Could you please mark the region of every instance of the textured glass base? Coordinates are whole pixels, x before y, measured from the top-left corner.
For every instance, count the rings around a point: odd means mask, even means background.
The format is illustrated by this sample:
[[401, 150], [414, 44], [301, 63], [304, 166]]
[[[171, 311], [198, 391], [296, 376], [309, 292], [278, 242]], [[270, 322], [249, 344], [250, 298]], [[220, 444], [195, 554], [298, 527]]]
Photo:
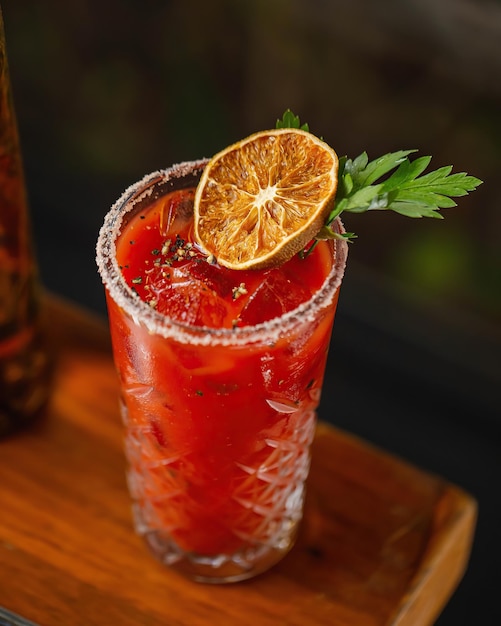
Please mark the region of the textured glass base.
[[189, 445], [181, 453], [163, 436], [159, 445], [157, 430], [151, 427], [151, 418], [141, 424], [133, 423], [124, 404], [122, 413], [126, 427], [126, 450], [129, 463], [128, 484], [133, 501], [134, 525], [137, 533], [142, 536], [155, 556], [166, 565], [198, 581], [219, 583], [243, 580], [263, 572], [279, 561], [293, 546], [303, 511], [305, 485], [310, 463], [310, 446], [315, 429], [316, 415], [311, 408], [291, 409], [275, 402], [271, 408], [276, 411], [272, 425], [256, 437], [252, 444], [244, 446], [245, 452], [235, 458], [232, 451], [213, 457], [210, 446], [202, 453], [195, 454]]
[[203, 583], [222, 584], [242, 581], [256, 576], [266, 571], [281, 560], [293, 546], [296, 538], [298, 524], [293, 528], [288, 528], [287, 539], [279, 548], [274, 548], [267, 545], [249, 546], [241, 549], [230, 555], [223, 554], [206, 556], [183, 551], [173, 540], [156, 531], [141, 533], [141, 525], [136, 522], [136, 529], [143, 537], [147, 545], [155, 557], [170, 568], [195, 581]]
[[25, 426], [40, 417], [47, 403], [50, 393], [51, 363], [47, 353], [44, 337], [34, 320], [33, 324], [13, 334], [8, 332], [11, 324], [0, 325], [0, 437], [7, 435]]

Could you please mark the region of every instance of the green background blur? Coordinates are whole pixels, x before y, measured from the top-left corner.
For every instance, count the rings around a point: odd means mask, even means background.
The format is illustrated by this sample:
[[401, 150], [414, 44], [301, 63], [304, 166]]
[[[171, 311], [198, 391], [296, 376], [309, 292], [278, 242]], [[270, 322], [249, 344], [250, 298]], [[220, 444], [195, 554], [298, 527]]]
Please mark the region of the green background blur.
[[476, 193], [459, 201], [459, 207], [445, 212], [446, 220], [412, 220], [393, 214], [375, 213], [345, 217], [346, 226], [360, 236], [350, 250], [350, 265], [374, 272], [374, 280], [387, 280], [447, 309], [461, 311], [477, 322], [498, 325], [501, 317], [501, 51], [501, 3], [496, 1], [440, 0], [349, 0], [178, 0], [2, 0], [7, 43], [29, 187], [36, 240], [45, 284], [93, 307], [102, 308], [102, 291], [94, 267], [94, 244], [104, 213], [125, 187], [149, 171], [183, 160], [206, 156], [256, 130], [274, 126], [276, 118], [289, 106], [341, 155], [355, 156], [365, 149], [371, 158], [402, 147], [433, 155], [432, 167], [454, 164], [456, 171], [466, 171], [486, 181]]

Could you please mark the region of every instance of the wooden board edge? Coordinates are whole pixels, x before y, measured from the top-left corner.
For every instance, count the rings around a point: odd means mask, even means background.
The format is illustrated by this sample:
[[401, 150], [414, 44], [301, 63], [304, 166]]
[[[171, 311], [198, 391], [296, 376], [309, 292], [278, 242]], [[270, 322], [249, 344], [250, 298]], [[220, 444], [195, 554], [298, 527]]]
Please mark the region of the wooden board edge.
[[477, 504], [473, 497], [455, 486], [445, 483], [442, 496], [435, 509], [435, 517], [429, 543], [419, 568], [409, 586], [409, 590], [387, 623], [387, 626], [428, 626], [433, 625], [465, 573], [471, 552], [477, 515]]

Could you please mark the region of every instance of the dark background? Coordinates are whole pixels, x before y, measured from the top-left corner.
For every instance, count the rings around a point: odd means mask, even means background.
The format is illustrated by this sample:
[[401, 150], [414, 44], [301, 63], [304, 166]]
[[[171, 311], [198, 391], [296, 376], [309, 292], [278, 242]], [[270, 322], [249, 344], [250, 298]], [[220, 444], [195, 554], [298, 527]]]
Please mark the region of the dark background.
[[320, 416], [464, 487], [479, 500], [479, 520], [471, 563], [464, 580], [438, 622], [442, 625], [501, 624], [501, 606], [495, 594], [501, 579], [501, 513], [498, 505], [501, 479], [501, 177], [501, 1], [489, 0], [187, 0], [2, 0], [9, 58], [31, 206], [33, 226], [43, 282], [50, 289], [104, 315], [104, 295], [94, 264], [94, 244], [105, 212], [126, 186], [150, 171], [184, 160], [207, 156], [254, 131], [272, 127], [288, 106], [342, 155], [356, 156], [365, 149], [372, 158], [399, 148], [418, 148], [421, 154], [433, 154], [433, 168], [451, 164], [486, 181], [481, 188], [445, 212], [445, 220], [413, 220], [386, 213], [346, 216], [346, 226], [360, 236], [352, 246], [336, 323]]

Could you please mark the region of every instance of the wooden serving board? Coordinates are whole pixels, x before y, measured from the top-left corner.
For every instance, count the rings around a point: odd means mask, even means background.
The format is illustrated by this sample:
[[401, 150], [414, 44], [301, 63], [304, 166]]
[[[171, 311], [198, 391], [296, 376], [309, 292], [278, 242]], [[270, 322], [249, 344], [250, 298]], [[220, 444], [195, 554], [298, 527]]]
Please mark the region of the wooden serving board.
[[42, 626], [142, 626], [251, 625], [416, 626], [432, 624], [459, 582], [468, 561], [476, 515], [476, 504], [471, 497], [459, 489], [330, 426], [320, 423], [314, 445], [304, 522], [297, 545], [276, 568], [254, 580], [222, 587], [189, 582], [154, 560], [132, 528], [117, 400], [118, 389], [105, 322], [51, 296], [46, 302], [52, 342], [56, 353], [54, 391], [46, 417], [32, 428], [0, 442], [0, 605]]

